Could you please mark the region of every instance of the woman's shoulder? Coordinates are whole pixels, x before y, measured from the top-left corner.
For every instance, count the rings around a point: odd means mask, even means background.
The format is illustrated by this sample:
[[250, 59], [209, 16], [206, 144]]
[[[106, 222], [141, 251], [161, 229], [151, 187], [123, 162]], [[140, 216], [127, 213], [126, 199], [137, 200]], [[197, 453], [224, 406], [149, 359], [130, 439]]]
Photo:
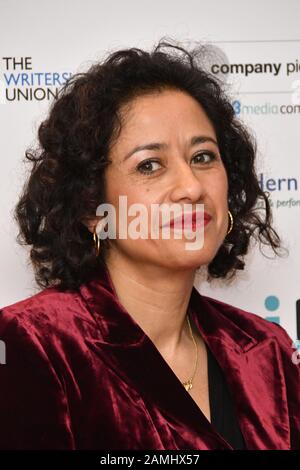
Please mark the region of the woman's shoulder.
[[0, 308], [0, 338], [7, 332], [20, 332], [34, 334], [39, 337], [54, 334], [63, 334], [68, 335], [76, 329], [80, 329], [80, 324], [89, 322], [93, 324], [93, 320], [82, 301], [81, 297], [77, 291], [62, 291], [55, 287], [48, 287], [26, 298]]
[[284, 327], [263, 317], [262, 314], [251, 311], [211, 297], [206, 295], [201, 295], [203, 302], [208, 306], [218, 311], [226, 321], [241, 329], [259, 341], [262, 341], [269, 338], [274, 338], [284, 346], [290, 348], [293, 346], [293, 341], [287, 332]]
[[290, 423], [290, 435], [291, 449], [300, 449], [300, 421], [299, 417], [300, 401], [300, 353], [288, 333], [280, 324], [272, 322], [253, 312], [203, 295], [202, 300], [205, 312], [211, 313], [216, 318], [213, 331], [230, 338], [233, 342], [237, 341], [242, 347], [246, 360], [243, 364], [249, 366], [248, 372], [258, 388], [266, 380], [271, 397], [273, 393], [273, 404], [280, 397], [284, 400], [276, 405], [282, 414], [288, 412]]

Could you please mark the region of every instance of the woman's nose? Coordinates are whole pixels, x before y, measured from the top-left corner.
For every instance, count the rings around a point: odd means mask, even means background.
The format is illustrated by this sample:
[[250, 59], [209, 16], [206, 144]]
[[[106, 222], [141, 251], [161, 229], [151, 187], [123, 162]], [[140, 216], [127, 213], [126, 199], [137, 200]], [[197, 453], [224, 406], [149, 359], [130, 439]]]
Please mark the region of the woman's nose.
[[172, 185], [171, 198], [173, 202], [177, 202], [183, 199], [195, 202], [199, 201], [204, 191], [203, 182], [201, 182], [200, 174], [199, 170], [197, 173], [188, 163], [184, 163], [179, 165], [174, 170]]

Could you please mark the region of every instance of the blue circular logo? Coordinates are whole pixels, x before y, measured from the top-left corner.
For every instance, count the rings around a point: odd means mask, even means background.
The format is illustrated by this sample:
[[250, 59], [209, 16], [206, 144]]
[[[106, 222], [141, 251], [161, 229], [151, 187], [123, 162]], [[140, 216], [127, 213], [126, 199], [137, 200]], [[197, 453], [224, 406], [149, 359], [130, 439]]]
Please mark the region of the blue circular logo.
[[274, 311], [278, 309], [280, 304], [279, 299], [277, 296], [272, 295], [267, 297], [266, 296], [265, 303], [265, 308], [269, 311]]

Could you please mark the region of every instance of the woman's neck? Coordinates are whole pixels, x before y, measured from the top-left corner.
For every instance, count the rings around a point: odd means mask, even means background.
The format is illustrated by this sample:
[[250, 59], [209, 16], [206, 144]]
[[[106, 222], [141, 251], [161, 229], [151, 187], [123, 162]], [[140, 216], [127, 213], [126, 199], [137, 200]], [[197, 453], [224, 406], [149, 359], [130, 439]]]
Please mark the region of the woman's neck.
[[187, 309], [194, 281], [195, 270], [183, 271], [172, 271], [159, 266], [134, 263], [121, 256], [112, 255], [106, 259], [106, 264], [117, 295], [120, 302], [162, 353], [172, 359], [182, 343], [191, 341], [189, 329], [186, 320]]

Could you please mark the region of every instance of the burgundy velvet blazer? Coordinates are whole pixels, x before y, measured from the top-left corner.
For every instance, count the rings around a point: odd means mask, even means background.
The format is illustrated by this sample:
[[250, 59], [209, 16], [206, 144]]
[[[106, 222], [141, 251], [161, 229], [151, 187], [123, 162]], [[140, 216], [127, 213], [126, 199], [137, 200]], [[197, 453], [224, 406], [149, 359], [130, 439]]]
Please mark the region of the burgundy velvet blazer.
[[[107, 269], [103, 267], [96, 278], [80, 286], [79, 290], [60, 292], [54, 287], [43, 290], [26, 299], [0, 309], [0, 338], [6, 344], [6, 363], [0, 365], [0, 449], [36, 449], [161, 450], [181, 449], [215, 450], [232, 448], [214, 429], [149, 338], [119, 302]], [[251, 313], [200, 294], [194, 286], [190, 299], [190, 311], [195, 324], [223, 370], [233, 397], [240, 426], [248, 449], [300, 449], [300, 366], [292, 362], [292, 341], [283, 328]]]

